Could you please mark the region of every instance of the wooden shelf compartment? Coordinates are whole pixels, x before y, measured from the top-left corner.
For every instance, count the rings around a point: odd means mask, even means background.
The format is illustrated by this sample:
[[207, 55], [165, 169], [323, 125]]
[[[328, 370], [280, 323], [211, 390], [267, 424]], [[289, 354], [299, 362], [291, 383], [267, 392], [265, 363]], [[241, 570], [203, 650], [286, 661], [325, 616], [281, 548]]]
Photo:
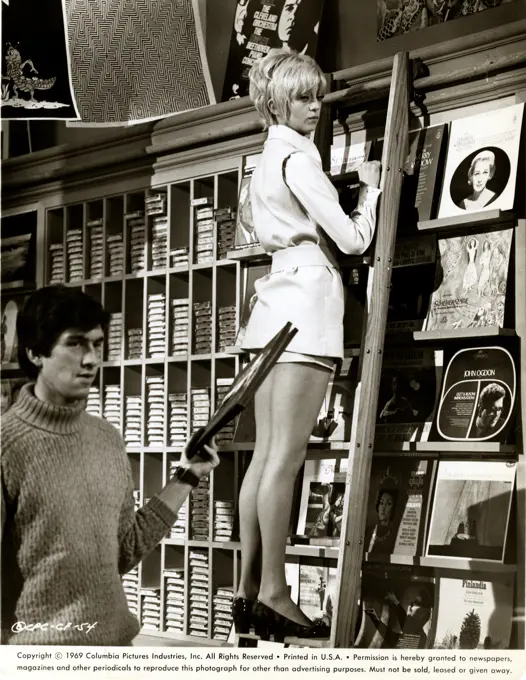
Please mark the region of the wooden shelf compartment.
[[493, 225], [500, 225], [514, 221], [514, 211], [489, 210], [487, 211], [479, 211], [456, 216], [423, 221], [417, 222], [417, 227], [420, 232], [434, 232], [473, 229], [484, 229]]
[[432, 556], [381, 555], [365, 553], [364, 560], [366, 562], [382, 563], [396, 565], [410, 565], [440, 569], [451, 570], [457, 570], [469, 572], [514, 573], [517, 571], [517, 564], [506, 564], [490, 560], [452, 557]]
[[420, 342], [442, 342], [490, 337], [505, 336], [509, 337], [517, 335], [515, 329], [502, 328], [495, 326], [480, 327], [457, 329], [422, 331], [413, 331], [413, 340]]
[[442, 442], [375, 442], [374, 451], [376, 455], [385, 454], [383, 455], [397, 454], [406, 452], [423, 453], [432, 453], [463, 454], [492, 455], [496, 454], [511, 455], [517, 453], [517, 447], [514, 445], [507, 445], [496, 442], [451, 442], [446, 441]]

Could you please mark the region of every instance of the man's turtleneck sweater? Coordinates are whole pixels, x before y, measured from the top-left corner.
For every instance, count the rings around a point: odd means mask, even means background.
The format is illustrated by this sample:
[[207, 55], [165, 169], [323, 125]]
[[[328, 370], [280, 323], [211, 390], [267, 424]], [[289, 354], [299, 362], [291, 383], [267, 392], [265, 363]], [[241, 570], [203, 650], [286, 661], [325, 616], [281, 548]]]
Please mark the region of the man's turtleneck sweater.
[[[155, 495], [146, 506], [135, 512], [131, 471], [122, 438], [112, 425], [85, 412], [83, 402], [74, 407], [57, 406], [40, 401], [34, 396], [33, 385], [25, 385], [18, 400], [2, 418], [2, 514], [5, 521], [2, 539], [2, 644], [128, 645], [139, 631], [138, 621], [129, 611], [120, 577], [140, 562], [170, 530], [177, 516]], [[44, 628], [14, 634], [10, 631], [18, 621], [27, 624], [48, 624]], [[93, 626], [88, 634], [86, 623]]]

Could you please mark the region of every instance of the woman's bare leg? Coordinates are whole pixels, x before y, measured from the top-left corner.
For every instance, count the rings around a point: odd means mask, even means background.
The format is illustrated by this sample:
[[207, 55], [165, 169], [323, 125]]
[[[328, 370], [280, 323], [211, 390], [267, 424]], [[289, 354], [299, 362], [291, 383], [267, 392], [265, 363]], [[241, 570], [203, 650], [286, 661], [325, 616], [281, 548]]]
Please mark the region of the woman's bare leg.
[[257, 502], [258, 490], [269, 448], [270, 438], [272, 379], [272, 372], [257, 391], [254, 402], [256, 425], [256, 442], [251, 462], [243, 480], [239, 497], [239, 510], [241, 553], [241, 572], [237, 596], [253, 600], [257, 597], [259, 590], [259, 579], [261, 540], [257, 511]]
[[262, 575], [258, 599], [279, 613], [300, 624], [309, 625], [310, 621], [290, 598], [285, 577], [286, 541], [289, 527], [294, 483], [299, 470], [305, 459], [307, 445], [325, 396], [330, 373], [327, 369], [314, 365], [295, 363], [277, 364], [272, 373], [270, 422], [269, 426], [270, 442], [258, 493], [257, 506], [262, 545]]

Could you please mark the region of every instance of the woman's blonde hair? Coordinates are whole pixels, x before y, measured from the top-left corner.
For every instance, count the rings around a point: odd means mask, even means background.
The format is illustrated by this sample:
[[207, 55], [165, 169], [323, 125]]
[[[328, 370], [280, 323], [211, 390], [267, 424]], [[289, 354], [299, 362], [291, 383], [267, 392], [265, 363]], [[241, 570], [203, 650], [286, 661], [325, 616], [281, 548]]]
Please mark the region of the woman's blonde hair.
[[249, 95], [257, 110], [264, 122], [266, 128], [277, 123], [276, 116], [270, 111], [270, 101], [272, 101], [279, 116], [288, 118], [290, 114], [290, 103], [295, 97], [315, 91], [319, 94], [325, 94], [326, 88], [326, 81], [324, 73], [315, 61], [311, 57], [286, 49], [271, 49], [266, 56], [256, 61], [251, 68], [249, 75], [250, 81]]
[[484, 149], [475, 156], [472, 161], [470, 167], [468, 171], [468, 180], [472, 181], [471, 180], [477, 163], [482, 161], [490, 163], [490, 179], [493, 178], [495, 170], [495, 153], [488, 149]]

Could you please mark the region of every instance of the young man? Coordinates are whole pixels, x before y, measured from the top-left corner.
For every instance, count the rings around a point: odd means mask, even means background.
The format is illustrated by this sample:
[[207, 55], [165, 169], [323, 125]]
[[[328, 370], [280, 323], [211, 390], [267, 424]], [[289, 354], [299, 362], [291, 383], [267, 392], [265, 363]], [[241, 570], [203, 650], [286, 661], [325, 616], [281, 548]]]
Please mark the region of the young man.
[[86, 414], [85, 401], [98, 370], [109, 316], [99, 303], [77, 289], [52, 286], [40, 289], [29, 297], [17, 320], [20, 365], [35, 382], [24, 385], [17, 401], [2, 418], [2, 643], [13, 644], [129, 645], [140, 629], [138, 621], [129, 611], [120, 577], [149, 554], [170, 529], [191, 489], [219, 463], [216, 451], [206, 446], [207, 455], [189, 462], [183, 453], [182, 464], [168, 484], [143, 507], [135, 513], [131, 470], [123, 441], [117, 430], [105, 420]]

